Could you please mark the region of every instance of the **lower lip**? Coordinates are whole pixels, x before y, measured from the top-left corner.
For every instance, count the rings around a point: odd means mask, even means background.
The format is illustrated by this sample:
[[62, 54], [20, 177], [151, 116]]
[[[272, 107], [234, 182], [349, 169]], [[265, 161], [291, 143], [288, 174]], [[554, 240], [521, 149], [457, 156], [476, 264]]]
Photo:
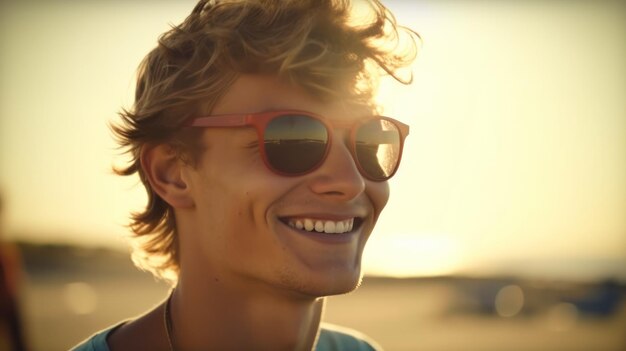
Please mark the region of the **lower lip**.
[[325, 244], [339, 244], [352, 242], [359, 234], [361, 228], [349, 232], [338, 234], [330, 234], [313, 231], [311, 232], [297, 229], [288, 225], [281, 221], [280, 222], [281, 224], [297, 234]]

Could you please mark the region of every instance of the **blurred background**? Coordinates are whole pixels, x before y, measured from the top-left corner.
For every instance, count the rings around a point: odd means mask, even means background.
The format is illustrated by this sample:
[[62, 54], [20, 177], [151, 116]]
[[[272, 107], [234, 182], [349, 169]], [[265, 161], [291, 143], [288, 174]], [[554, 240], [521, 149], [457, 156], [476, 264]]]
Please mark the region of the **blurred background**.
[[[388, 350], [626, 350], [626, 39], [626, 3], [622, 1], [386, 1], [400, 23], [415, 29], [424, 39], [414, 70], [414, 84], [408, 87], [384, 79], [379, 97], [386, 113], [412, 125], [401, 169], [391, 183], [392, 197], [365, 251], [365, 283], [356, 293], [330, 298], [325, 320], [359, 329], [380, 342]], [[137, 179], [113, 176], [110, 166], [125, 162], [106, 127], [122, 106], [131, 107], [136, 66], [170, 24], [181, 22], [195, 4], [194, 0], [143, 2], [108, 1], [104, 2], [0, 0], [0, 191], [3, 205], [0, 231], [2, 272], [15, 296], [25, 342], [35, 350], [65, 350], [97, 330], [141, 312], [164, 299], [168, 287], [132, 267], [124, 239], [130, 211], [140, 209], [146, 198]], [[6, 328], [0, 328], [0, 350], [8, 349]]]

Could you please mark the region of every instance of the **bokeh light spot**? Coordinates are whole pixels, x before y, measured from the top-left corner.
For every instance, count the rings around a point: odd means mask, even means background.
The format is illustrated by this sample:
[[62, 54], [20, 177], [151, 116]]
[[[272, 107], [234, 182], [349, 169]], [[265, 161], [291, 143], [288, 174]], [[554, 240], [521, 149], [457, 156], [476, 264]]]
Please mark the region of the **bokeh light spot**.
[[522, 309], [524, 305], [524, 294], [521, 288], [517, 285], [507, 285], [499, 290], [496, 296], [495, 301], [495, 307], [496, 311], [500, 316], [505, 317], [512, 317], [518, 314]]

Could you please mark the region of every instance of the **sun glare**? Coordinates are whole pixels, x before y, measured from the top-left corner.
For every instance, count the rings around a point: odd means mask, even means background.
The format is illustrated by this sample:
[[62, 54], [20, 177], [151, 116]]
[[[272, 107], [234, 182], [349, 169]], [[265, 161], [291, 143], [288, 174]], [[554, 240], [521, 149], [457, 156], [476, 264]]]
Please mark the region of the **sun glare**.
[[405, 233], [407, 234], [373, 235], [370, 239], [364, 255], [364, 265], [366, 274], [378, 276], [403, 277], [434, 276], [445, 275], [455, 273], [461, 266], [461, 253], [457, 243], [447, 235], [440, 234]]

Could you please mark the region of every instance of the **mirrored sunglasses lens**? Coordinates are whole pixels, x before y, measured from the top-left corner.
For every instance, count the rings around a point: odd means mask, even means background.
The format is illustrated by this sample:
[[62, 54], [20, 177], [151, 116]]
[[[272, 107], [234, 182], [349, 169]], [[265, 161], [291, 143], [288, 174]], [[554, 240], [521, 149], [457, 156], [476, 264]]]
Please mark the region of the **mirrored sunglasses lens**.
[[284, 115], [276, 118], [269, 122], [264, 132], [264, 145], [268, 163], [277, 171], [288, 174], [299, 174], [309, 171], [320, 163], [325, 154], [328, 141], [328, 132], [323, 124], [318, 120], [309, 116], [297, 115]]
[[382, 119], [374, 119], [364, 124], [357, 130], [355, 139], [356, 143], [355, 149], [358, 161], [363, 171], [366, 172], [368, 177], [374, 180], [386, 180], [394, 173], [398, 165], [401, 150], [400, 149], [401, 140], [400, 133], [396, 125], [390, 121]]

